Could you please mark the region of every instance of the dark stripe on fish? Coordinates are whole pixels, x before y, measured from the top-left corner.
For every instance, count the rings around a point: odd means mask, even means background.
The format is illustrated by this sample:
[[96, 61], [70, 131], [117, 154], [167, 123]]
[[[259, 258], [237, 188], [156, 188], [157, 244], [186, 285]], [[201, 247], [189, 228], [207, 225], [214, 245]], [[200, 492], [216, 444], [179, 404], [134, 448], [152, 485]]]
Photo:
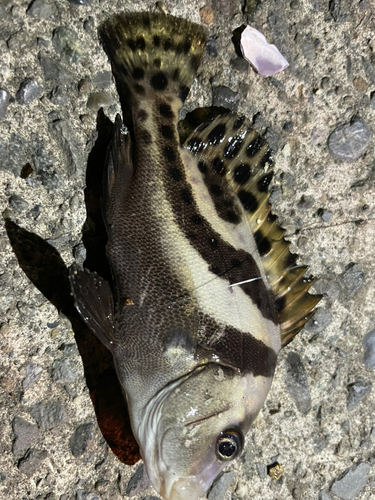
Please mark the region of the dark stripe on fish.
[[219, 356], [218, 363], [226, 365], [239, 370], [243, 374], [251, 373], [255, 376], [272, 377], [276, 366], [277, 355], [273, 349], [267, 346], [261, 341], [255, 338], [251, 333], [243, 332], [231, 326], [220, 324], [204, 313], [200, 313], [200, 326], [198, 336], [198, 357], [203, 357], [211, 354]]
[[[209, 265], [209, 271], [226, 281], [231, 285], [247, 280], [255, 280], [250, 282], [239, 285], [257, 306], [264, 318], [269, 319], [277, 324], [277, 316], [274, 304], [274, 298], [272, 292], [267, 289], [255, 260], [249, 253], [242, 249], [236, 249], [224, 240], [221, 235], [214, 230], [209, 222], [199, 212], [191, 187], [187, 181], [177, 141], [173, 139], [169, 140], [164, 137], [159, 126], [159, 154], [168, 160], [174, 158], [173, 169], [166, 165], [164, 172], [164, 182], [167, 198], [171, 204], [177, 224], [183, 232], [192, 246]], [[157, 116], [162, 104], [158, 99], [154, 105], [154, 114]], [[165, 117], [161, 122], [161, 126], [166, 125], [168, 121], [171, 126], [171, 120]], [[217, 132], [220, 136], [225, 133], [225, 124]], [[215, 171], [210, 167], [206, 172], [206, 176]], [[233, 210], [233, 219], [236, 220], [237, 213]], [[224, 184], [211, 182], [210, 186], [217, 184], [222, 186]], [[215, 242], [215, 251], [213, 251], [213, 242]]]

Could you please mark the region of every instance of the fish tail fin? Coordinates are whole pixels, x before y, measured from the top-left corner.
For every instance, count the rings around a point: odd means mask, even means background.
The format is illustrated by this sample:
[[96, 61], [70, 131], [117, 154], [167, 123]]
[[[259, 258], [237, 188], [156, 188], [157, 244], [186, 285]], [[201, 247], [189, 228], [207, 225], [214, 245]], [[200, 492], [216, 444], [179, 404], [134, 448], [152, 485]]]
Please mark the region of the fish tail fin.
[[100, 26], [99, 31], [99, 36], [112, 65], [112, 69], [121, 99], [142, 98], [164, 93], [179, 97], [183, 103], [186, 98], [202, 57], [206, 38], [206, 31], [204, 27], [186, 20], [161, 13], [144, 13], [122, 13], [114, 16]]

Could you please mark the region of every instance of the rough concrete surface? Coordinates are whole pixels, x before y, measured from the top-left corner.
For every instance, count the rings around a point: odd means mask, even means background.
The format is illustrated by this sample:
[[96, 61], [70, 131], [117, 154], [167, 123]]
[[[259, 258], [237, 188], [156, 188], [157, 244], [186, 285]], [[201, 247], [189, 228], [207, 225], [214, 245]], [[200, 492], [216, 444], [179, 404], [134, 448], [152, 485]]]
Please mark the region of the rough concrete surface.
[[[375, 320], [375, 172], [374, 149], [375, 113], [375, 19], [373, 0], [273, 0], [240, 2], [235, 0], [173, 0], [164, 2], [170, 13], [208, 24], [210, 38], [204, 59], [181, 116], [197, 107], [210, 106], [213, 100], [250, 117], [277, 153], [272, 193], [273, 209], [300, 259], [318, 280], [314, 290], [324, 295], [317, 316], [280, 355], [273, 388], [247, 439], [246, 450], [240, 460], [230, 464], [222, 486], [215, 484], [217, 499], [287, 500], [344, 499], [370, 500], [375, 497], [375, 400], [372, 338]], [[93, 372], [82, 361], [91, 345], [87, 336], [77, 350], [83, 329], [71, 308], [65, 270], [74, 260], [82, 263], [87, 255], [81, 238], [97, 227], [95, 219], [84, 220], [100, 196], [83, 199], [89, 154], [96, 143], [95, 157], [104, 158], [96, 124], [99, 107], [112, 121], [120, 108], [107, 59], [98, 41], [96, 28], [111, 12], [154, 9], [153, 2], [120, 0], [1, 0], [0, 5], [0, 208], [4, 216], [0, 237], [1, 326], [0, 331], [0, 499], [92, 500], [157, 499], [139, 464], [127, 465], [116, 457], [96, 424], [99, 408]], [[248, 22], [275, 44], [290, 63], [289, 68], [271, 78], [260, 77], [236, 53], [232, 32]], [[137, 451], [123, 461], [135, 463]]]

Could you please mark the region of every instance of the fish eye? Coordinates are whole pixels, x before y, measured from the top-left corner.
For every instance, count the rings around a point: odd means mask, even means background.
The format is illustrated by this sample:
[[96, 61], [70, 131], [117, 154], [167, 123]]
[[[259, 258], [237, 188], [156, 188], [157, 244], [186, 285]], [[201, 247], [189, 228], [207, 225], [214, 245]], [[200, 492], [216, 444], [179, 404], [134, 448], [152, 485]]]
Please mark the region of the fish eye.
[[234, 459], [241, 453], [243, 445], [243, 437], [242, 433], [236, 430], [231, 429], [222, 432], [217, 439], [216, 450], [217, 457], [222, 461], [229, 461]]

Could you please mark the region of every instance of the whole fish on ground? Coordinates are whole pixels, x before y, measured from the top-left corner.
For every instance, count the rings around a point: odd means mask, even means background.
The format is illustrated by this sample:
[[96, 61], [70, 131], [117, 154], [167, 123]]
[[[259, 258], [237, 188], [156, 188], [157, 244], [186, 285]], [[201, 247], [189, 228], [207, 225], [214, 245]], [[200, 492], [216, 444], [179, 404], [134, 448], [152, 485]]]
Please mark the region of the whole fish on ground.
[[254, 131], [245, 117], [231, 114], [218, 117], [199, 126], [181, 148], [177, 127], [179, 110], [187, 96], [204, 51], [206, 32], [202, 26], [162, 13], [125, 13], [114, 16], [101, 26], [99, 35], [111, 62], [124, 114], [132, 119], [132, 131], [125, 129], [120, 118], [116, 118], [113, 140], [108, 150], [103, 195], [103, 211], [108, 237], [106, 250], [115, 283], [112, 287], [97, 274], [72, 266], [71, 281], [77, 309], [95, 334], [113, 354], [118, 376], [128, 403], [134, 435], [139, 444], [149, 477], [157, 492], [166, 500], [195, 500], [206, 493], [218, 473], [242, 452], [246, 434], [261, 408], [269, 391], [279, 349], [290, 341], [312, 315], [319, 297], [307, 293], [313, 281], [304, 277], [305, 267], [295, 266], [296, 256], [292, 254], [270, 210], [268, 188], [272, 175], [273, 158], [265, 140]]

